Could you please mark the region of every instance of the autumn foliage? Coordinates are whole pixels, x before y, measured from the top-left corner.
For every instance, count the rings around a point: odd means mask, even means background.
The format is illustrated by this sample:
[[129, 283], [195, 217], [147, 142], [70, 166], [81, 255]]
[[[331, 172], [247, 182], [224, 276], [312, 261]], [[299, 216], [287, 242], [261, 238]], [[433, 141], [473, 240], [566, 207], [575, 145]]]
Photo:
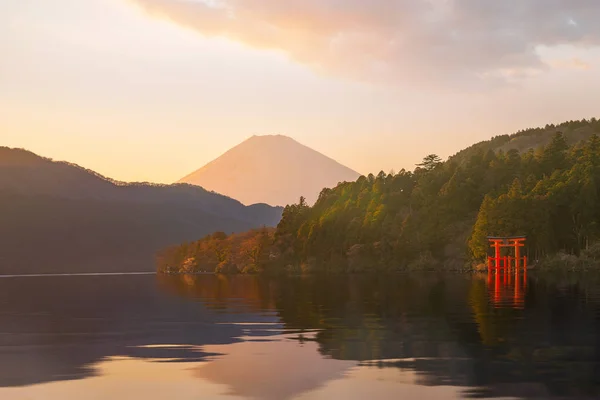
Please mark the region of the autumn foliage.
[[192, 273], [210, 272], [225, 273], [257, 273], [264, 272], [270, 257], [272, 256], [274, 228], [263, 228], [239, 234], [226, 235], [223, 231], [214, 233], [198, 241], [168, 248], [159, 253], [158, 258], [159, 271], [163, 272]]

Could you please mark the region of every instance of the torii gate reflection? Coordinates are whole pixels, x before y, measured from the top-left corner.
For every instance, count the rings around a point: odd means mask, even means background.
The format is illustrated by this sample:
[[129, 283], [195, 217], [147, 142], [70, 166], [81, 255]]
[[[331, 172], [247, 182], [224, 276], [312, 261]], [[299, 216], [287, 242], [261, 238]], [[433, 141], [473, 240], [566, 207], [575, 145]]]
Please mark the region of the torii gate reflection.
[[[527, 256], [520, 257], [520, 249], [525, 246], [526, 237], [520, 236], [518, 237], [488, 237], [491, 247], [495, 249], [494, 257], [488, 257], [488, 289], [491, 295], [493, 304], [498, 307], [503, 306], [509, 306], [517, 308], [523, 308], [527, 281]], [[514, 248], [514, 257], [510, 256], [501, 256], [501, 248], [508, 248]]]

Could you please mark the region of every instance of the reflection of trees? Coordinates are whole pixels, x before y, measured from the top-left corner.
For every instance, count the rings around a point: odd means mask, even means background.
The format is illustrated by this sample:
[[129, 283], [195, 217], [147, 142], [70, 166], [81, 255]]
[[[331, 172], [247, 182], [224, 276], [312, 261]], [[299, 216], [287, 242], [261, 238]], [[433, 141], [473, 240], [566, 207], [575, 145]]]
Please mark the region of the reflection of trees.
[[300, 339], [304, 330], [318, 330], [315, 338], [323, 355], [337, 359], [367, 361], [376, 359], [381, 367], [400, 367], [417, 371], [421, 383], [429, 385], [452, 385], [473, 387], [471, 395], [508, 396], [597, 395], [600, 387], [600, 345], [598, 337], [599, 319], [597, 301], [600, 297], [599, 284], [589, 277], [545, 279], [530, 276], [523, 298], [514, 303], [514, 287], [502, 287], [507, 299], [494, 303], [495, 286], [490, 289], [486, 277], [455, 275], [414, 275], [396, 276], [310, 276], [270, 280], [254, 277], [217, 278], [228, 280], [229, 290], [211, 288], [207, 281], [200, 287], [187, 288], [210, 304], [214, 302], [226, 306], [241, 301], [264, 310], [275, 310], [286, 328], [299, 332]]
[[203, 301], [207, 307], [213, 310], [229, 311], [236, 307], [245, 309], [249, 311], [274, 310], [273, 290], [275, 282], [261, 277], [235, 276], [230, 276], [210, 274], [200, 275], [167, 275], [159, 274], [157, 276], [159, 287], [165, 291], [185, 298]]
[[[522, 309], [520, 302], [494, 297], [497, 292], [496, 287], [488, 288], [488, 294], [481, 290], [485, 287], [485, 280], [474, 280], [470, 296], [471, 303], [481, 336], [482, 344], [486, 346], [491, 357], [483, 366], [494, 378], [487, 381], [499, 383], [532, 382], [541, 383], [552, 394], [570, 395], [597, 394], [600, 381], [598, 352], [600, 348], [597, 337], [598, 331], [597, 302], [583, 302], [593, 291], [589, 281], [595, 277], [591, 274], [569, 281], [547, 277], [528, 280], [528, 287], [525, 299], [527, 307]], [[503, 293], [514, 293], [514, 288], [509, 285], [502, 288]]]
[[[422, 342], [407, 343], [404, 339], [412, 330], [417, 329], [417, 324], [408, 324], [412, 314], [420, 315], [419, 329], [429, 330], [440, 338], [447, 332], [447, 327], [437, 319], [431, 317], [444, 314], [443, 296], [447, 288], [444, 282], [433, 277], [421, 280], [411, 278], [407, 276], [402, 279], [389, 279], [389, 277], [365, 276], [338, 276], [325, 278], [309, 277], [302, 279], [289, 279], [282, 282], [277, 302], [279, 314], [286, 326], [295, 329], [321, 329], [315, 339], [321, 344], [321, 353], [340, 359], [368, 360], [384, 358], [410, 357], [413, 352], [412, 347], [422, 346]], [[432, 322], [436, 326], [429, 326]]]
[[498, 287], [496, 278], [494, 275], [491, 280], [487, 277], [483, 277], [475, 276], [470, 286], [468, 294], [468, 298], [481, 340], [483, 346], [496, 346], [501, 344], [510, 330], [514, 329], [514, 320], [519, 318], [520, 312], [517, 310], [522, 308], [521, 300], [515, 303], [510, 287]]

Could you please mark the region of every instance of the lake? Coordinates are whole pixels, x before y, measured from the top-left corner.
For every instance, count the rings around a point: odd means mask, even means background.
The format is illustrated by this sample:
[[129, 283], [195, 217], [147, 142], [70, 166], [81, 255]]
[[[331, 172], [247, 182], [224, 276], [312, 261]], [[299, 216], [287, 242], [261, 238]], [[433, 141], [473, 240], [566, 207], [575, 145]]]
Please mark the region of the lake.
[[553, 275], [530, 272], [528, 276], [514, 275], [421, 274], [287, 277], [274, 279], [250, 276], [194, 276], [132, 275], [0, 277], [0, 399], [23, 399], [278, 399], [456, 399], [465, 398], [548, 399], [588, 399], [600, 397], [600, 277], [595, 275]]

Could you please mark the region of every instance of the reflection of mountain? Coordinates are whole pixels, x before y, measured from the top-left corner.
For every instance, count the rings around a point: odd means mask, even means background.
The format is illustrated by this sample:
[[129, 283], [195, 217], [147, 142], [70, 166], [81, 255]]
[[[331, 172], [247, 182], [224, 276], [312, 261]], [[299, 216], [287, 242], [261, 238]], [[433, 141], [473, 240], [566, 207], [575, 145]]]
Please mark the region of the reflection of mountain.
[[27, 151], [0, 147], [0, 254], [0, 273], [22, 273], [112, 271], [153, 271], [155, 252], [169, 245], [198, 239], [205, 235], [219, 230], [231, 233], [278, 223], [282, 210], [261, 204], [246, 207], [236, 200], [189, 185], [122, 184], [75, 165], [45, 159]]
[[318, 352], [318, 344], [311, 342], [302, 344], [290, 342], [287, 338], [281, 338], [275, 341], [251, 341], [239, 343], [229, 346], [209, 346], [208, 351], [227, 354], [219, 357], [214, 361], [197, 369], [195, 375], [200, 378], [229, 386], [231, 395], [264, 400], [283, 400], [293, 398], [299, 394], [314, 390], [329, 381], [341, 378], [356, 362], [342, 362], [331, 359], [323, 359]]
[[[413, 275], [409, 276], [350, 276], [291, 278], [262, 283], [270, 290], [252, 291], [248, 304], [267, 304], [267, 310], [275, 309], [285, 328], [297, 330], [318, 330], [315, 339], [323, 355], [342, 360], [381, 360], [379, 366], [417, 370], [420, 383], [426, 385], [449, 385], [473, 388], [468, 395], [477, 397], [481, 395], [510, 397], [595, 396], [600, 394], [600, 321], [597, 313], [600, 296], [590, 303], [589, 290], [599, 286], [576, 280], [562, 287], [556, 282], [530, 280], [524, 298], [526, 308], [494, 307], [494, 292], [489, 290], [486, 280], [460, 275]], [[184, 295], [192, 298], [195, 288], [188, 286]], [[205, 289], [198, 288], [196, 293], [208, 293]], [[235, 276], [234, 280], [255, 278]], [[266, 296], [260, 301], [257, 296]]]

